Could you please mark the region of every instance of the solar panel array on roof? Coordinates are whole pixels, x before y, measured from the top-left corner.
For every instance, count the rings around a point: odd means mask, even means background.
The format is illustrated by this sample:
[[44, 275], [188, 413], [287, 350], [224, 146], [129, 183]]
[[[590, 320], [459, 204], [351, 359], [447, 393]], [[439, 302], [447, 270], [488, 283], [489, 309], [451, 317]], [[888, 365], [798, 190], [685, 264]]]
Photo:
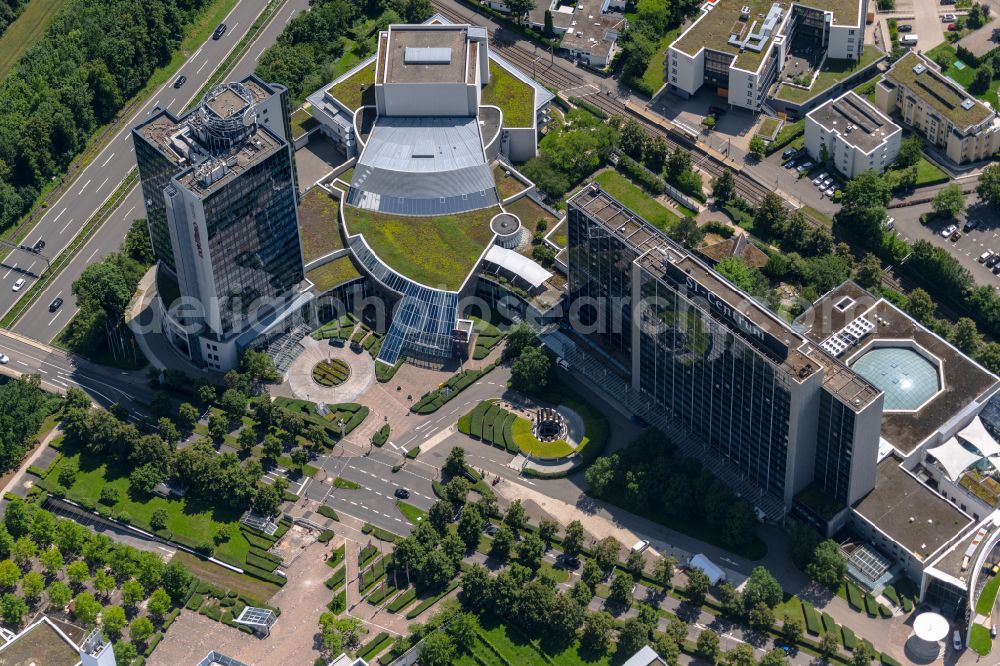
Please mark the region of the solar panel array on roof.
[[404, 64], [450, 64], [452, 56], [452, 49], [449, 47], [405, 47], [404, 54]]

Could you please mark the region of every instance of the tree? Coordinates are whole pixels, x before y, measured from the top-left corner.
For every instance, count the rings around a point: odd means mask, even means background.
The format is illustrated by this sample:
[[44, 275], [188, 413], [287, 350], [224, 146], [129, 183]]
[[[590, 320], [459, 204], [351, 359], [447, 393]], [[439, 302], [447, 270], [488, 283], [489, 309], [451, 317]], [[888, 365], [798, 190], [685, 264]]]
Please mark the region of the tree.
[[617, 459], [612, 456], [599, 458], [586, 469], [584, 477], [589, 486], [592, 493], [598, 497], [602, 496], [616, 481], [617, 468]]
[[923, 142], [918, 136], [914, 135], [901, 142], [898, 154], [894, 163], [894, 167], [903, 168], [915, 166], [922, 156]]
[[464, 606], [475, 611], [482, 611], [489, 607], [492, 601], [491, 592], [491, 580], [488, 570], [482, 565], [474, 564], [462, 576], [460, 597]]
[[670, 227], [668, 235], [676, 241], [686, 247], [694, 249], [700, 246], [705, 234], [694, 218], [690, 216], [683, 216]]
[[618, 638], [618, 654], [625, 655], [633, 655], [648, 643], [649, 637], [649, 628], [641, 623], [638, 619], [633, 617], [625, 620], [620, 627]]
[[544, 15], [544, 25], [543, 29], [544, 35], [550, 37], [554, 35], [553, 19], [552, 14], [550, 10], [546, 9]]
[[855, 279], [861, 286], [867, 289], [875, 289], [881, 284], [882, 276], [882, 265], [878, 257], [871, 253], [866, 253], [860, 262], [856, 265]]
[[153, 511], [150, 520], [150, 526], [155, 531], [164, 530], [167, 526], [168, 514], [166, 510], [162, 508], [158, 508]]
[[666, 590], [672, 586], [672, 580], [675, 573], [676, 565], [676, 561], [673, 557], [667, 556], [662, 556], [657, 560], [653, 570], [653, 579]]
[[993, 69], [990, 64], [980, 66], [976, 69], [973, 80], [968, 89], [975, 94], [981, 94], [988, 90], [992, 81], [993, 75]]
[[603, 571], [610, 571], [618, 561], [618, 556], [621, 549], [621, 544], [613, 537], [609, 536], [600, 540], [595, 546], [593, 550], [593, 558]]
[[538, 347], [528, 347], [522, 351], [518, 358], [511, 367], [511, 385], [516, 390], [529, 393], [536, 392], [547, 384], [551, 363], [547, 354]]
[[144, 616], [139, 616], [133, 620], [129, 626], [129, 636], [131, 640], [137, 643], [142, 644], [153, 634], [154, 628], [150, 619]]
[[773, 626], [775, 618], [773, 613], [766, 603], [762, 601], [747, 609], [747, 623], [752, 629], [763, 632], [770, 631]]
[[746, 582], [743, 592], [745, 608], [750, 608], [760, 603], [764, 603], [767, 608], [772, 608], [782, 601], [783, 591], [780, 584], [766, 568], [759, 566], [753, 569], [750, 576]]
[[177, 423], [184, 432], [188, 432], [192, 431], [200, 415], [196, 407], [188, 402], [184, 402], [179, 405], [178, 412]]
[[827, 661], [839, 651], [839, 643], [835, 636], [830, 632], [823, 635], [819, 644], [819, 651], [821, 658], [825, 661]]
[[593, 594], [596, 590], [596, 586], [604, 579], [604, 573], [599, 565], [592, 559], [588, 559], [584, 565], [581, 574], [581, 579], [590, 589]]
[[17, 629], [20, 629], [24, 617], [29, 611], [25, 600], [12, 593], [4, 593], [0, 599], [0, 615], [3, 619], [4, 623]]
[[456, 648], [454, 639], [447, 633], [443, 631], [434, 631], [423, 640], [420, 649], [420, 663], [429, 666], [448, 666], [452, 663], [456, 653]]
[[523, 565], [536, 572], [541, 564], [545, 548], [544, 544], [540, 537], [534, 533], [529, 533], [517, 544], [517, 553], [518, 561]]
[[75, 561], [66, 566], [66, 575], [71, 584], [75, 586], [82, 586], [90, 577], [90, 572], [86, 563], [82, 561]]
[[504, 351], [505, 358], [515, 358], [519, 356], [523, 350], [529, 347], [536, 346], [539, 344], [537, 337], [533, 330], [526, 325], [522, 323], [510, 331]]
[[96, 621], [98, 615], [101, 611], [102, 607], [100, 603], [95, 599], [91, 593], [85, 591], [80, 593], [73, 599], [73, 616], [82, 623], [87, 626], [93, 625]]
[[257, 394], [260, 390], [260, 384], [280, 381], [280, 375], [277, 371], [272, 358], [264, 351], [247, 350], [242, 356], [240, 369], [242, 374], [249, 378], [251, 385], [251, 394]]
[[756, 159], [762, 158], [766, 149], [766, 142], [760, 135], [754, 135], [751, 139], [748, 146], [748, 154]]
[[711, 184], [713, 196], [718, 204], [723, 205], [727, 203], [735, 193], [736, 189], [735, 178], [731, 170], [727, 168], [723, 168], [719, 175], [712, 180]]
[[696, 654], [712, 664], [717, 663], [721, 652], [719, 635], [715, 631], [705, 628], [699, 634], [696, 643]]
[[604, 611], [593, 613], [588, 613], [584, 620], [581, 643], [586, 649], [597, 655], [605, 655], [610, 651], [612, 635], [615, 625], [614, 618], [608, 613]]
[[123, 602], [128, 608], [133, 608], [139, 605], [145, 598], [145, 591], [142, 585], [137, 580], [127, 580], [122, 586], [122, 592]]
[[989, 342], [981, 345], [975, 357], [978, 362], [986, 368], [995, 374], [1000, 372], [1000, 343]]
[[867, 642], [859, 641], [853, 651], [849, 662], [851, 666], [870, 666], [872, 662], [877, 656]]
[[634, 585], [634, 581], [631, 575], [626, 572], [619, 572], [612, 581], [609, 594], [608, 601], [623, 608], [630, 608], [633, 599], [632, 592]]
[[196, 389], [195, 394], [198, 402], [205, 406], [209, 405], [217, 399], [217, 390], [215, 386], [207, 383], [202, 383]]
[[221, 443], [224, 439], [229, 430], [227, 419], [221, 415], [212, 413], [209, 417], [208, 424], [209, 435], [215, 443]]
[[16, 587], [21, 577], [21, 569], [14, 561], [7, 559], [0, 562], [0, 588], [7, 589], [12, 589]]
[[162, 440], [171, 446], [174, 446], [180, 439], [180, 434], [177, 428], [169, 418], [161, 417], [157, 423], [157, 432]]
[[451, 503], [446, 500], [438, 500], [431, 507], [428, 513], [428, 523], [432, 525], [439, 535], [444, 536], [448, 529], [448, 525], [452, 522], [452, 518], [454, 514], [454, 508]]
[[458, 476], [463, 476], [465, 473], [466, 462], [465, 457], [465, 450], [459, 446], [455, 446], [451, 450], [442, 469], [449, 477]]
[[957, 321], [952, 334], [952, 342], [963, 352], [971, 356], [975, 355], [982, 343], [982, 338], [977, 329], [975, 321], [967, 317], [961, 317]]
[[697, 606], [701, 606], [704, 602], [710, 587], [710, 582], [707, 575], [699, 568], [695, 567], [687, 571], [688, 582], [685, 588], [685, 594], [691, 602]]
[[636, 119], [628, 118], [622, 125], [619, 138], [619, 148], [628, 156], [637, 161], [642, 160], [648, 136]]
[[520, 500], [518, 499], [511, 503], [504, 517], [504, 524], [508, 525], [515, 533], [519, 533], [524, 527], [527, 521], [525, 510]]
[[725, 655], [725, 663], [729, 666], [756, 666], [757, 664], [753, 648], [748, 643], [739, 643], [736, 647], [729, 651]]
[[535, 0], [505, 0], [505, 5], [520, 26], [523, 20], [523, 19], [531, 10], [535, 8]]
[[21, 590], [25, 598], [33, 605], [40, 599], [45, 586], [45, 582], [42, 576], [38, 572], [30, 571], [23, 577]]
[[475, 642], [478, 628], [478, 619], [471, 613], [458, 613], [451, 620], [446, 629], [447, 634], [453, 639], [458, 652], [463, 652], [472, 648]]
[[[173, 604], [169, 594], [162, 588], [157, 588], [150, 596], [147, 605], [147, 609], [152, 616], [157, 619], [161, 618], [169, 612]], [[132, 593], [131, 598], [136, 598]]]
[[479, 510], [474, 505], [469, 505], [464, 508], [460, 516], [457, 528], [457, 533], [469, 551], [475, 549], [481, 538], [483, 527], [485, 522]]
[[784, 226], [788, 216], [788, 213], [783, 200], [780, 196], [773, 192], [768, 192], [764, 196], [761, 202], [755, 210], [753, 220], [754, 228], [759, 230], [765, 233], [769, 233]]
[[645, 568], [645, 560], [641, 551], [630, 550], [625, 566], [626, 570], [637, 580], [641, 579]]
[[932, 318], [936, 308], [936, 304], [928, 292], [919, 287], [910, 292], [907, 301], [907, 310], [914, 318], [923, 323], [927, 322]]
[[818, 544], [813, 553], [812, 559], [806, 568], [806, 572], [809, 577], [831, 590], [836, 590], [846, 574], [847, 570], [846, 559], [840, 551], [839, 547], [835, 541], [828, 539]]
[[252, 506], [255, 511], [265, 516], [272, 516], [277, 514], [283, 501], [283, 495], [272, 485], [261, 484], [257, 488], [253, 495]]
[[445, 485], [444, 490], [445, 498], [454, 505], [459, 506], [464, 504], [471, 486], [468, 480], [463, 476], [452, 477]]
[[121, 640], [113, 644], [113, 651], [117, 664], [133, 664], [138, 655], [138, 651], [136, 647], [131, 641]]
[[119, 606], [106, 606], [101, 613], [101, 622], [103, 630], [107, 633], [110, 638], [117, 639], [126, 625], [127, 621], [124, 609]]
[[229, 417], [230, 422], [236, 422], [245, 414], [248, 401], [246, 396], [241, 392], [235, 389], [228, 389], [223, 394], [220, 400], [220, 406], [225, 414]]
[[102, 311], [109, 321], [119, 321], [134, 291], [129, 279], [118, 263], [113, 261], [101, 261], [88, 265], [72, 285], [72, 293], [76, 296], [80, 310]]
[[120, 499], [120, 493], [116, 487], [109, 485], [102, 486], [100, 493], [100, 503], [111, 506], [117, 503]]
[[556, 521], [548, 519], [542, 519], [539, 524], [539, 530], [538, 534], [547, 547], [551, 545], [553, 541], [557, 538], [559, 530], [559, 525]]
[[248, 454], [257, 443], [257, 436], [253, 429], [249, 427], [244, 427], [240, 432], [237, 438], [237, 443], [241, 451]]
[[564, 644], [570, 642], [575, 636], [584, 619], [585, 613], [585, 606], [572, 595], [561, 592], [554, 597], [549, 605], [546, 627], [549, 634], [558, 644]]
[[[174, 603], [179, 603], [185, 596], [191, 584], [192, 579], [191, 575], [181, 562], [173, 561], [163, 570], [162, 581], [163, 588]], [[153, 597], [157, 594], [154, 592]]]
[[[562, 549], [565, 556], [571, 560], [575, 560], [582, 550], [584, 539], [584, 531], [580, 520], [573, 520], [566, 526], [565, 533], [562, 543]], [[603, 459], [599, 459], [598, 462]]]
[[509, 526], [503, 523], [497, 531], [493, 538], [490, 551], [490, 556], [503, 562], [507, 560], [514, 544], [514, 535]]
[[939, 191], [934, 197], [932, 201], [932, 210], [936, 216], [950, 219], [959, 215], [965, 208], [965, 195], [961, 187], [956, 184], [950, 184]]
[[789, 662], [788, 658], [783, 650], [779, 648], [774, 648], [766, 653], [760, 662], [760, 666], [788, 666]]
[[27, 536], [21, 536], [14, 543], [11, 550], [11, 554], [14, 560], [22, 567], [26, 567], [37, 554], [37, 547], [34, 541]]
[[70, 588], [60, 581], [54, 581], [46, 588], [46, 597], [49, 604], [55, 609], [60, 610], [66, 607], [72, 598], [72, 594]]
[[976, 190], [978, 197], [985, 203], [997, 209], [1000, 209], [1000, 165], [996, 164], [990, 164], [982, 169]]
[[803, 621], [801, 616], [797, 616], [787, 611], [784, 615], [782, 627], [782, 634], [787, 642], [792, 645], [796, 644], [802, 636], [804, 630]]

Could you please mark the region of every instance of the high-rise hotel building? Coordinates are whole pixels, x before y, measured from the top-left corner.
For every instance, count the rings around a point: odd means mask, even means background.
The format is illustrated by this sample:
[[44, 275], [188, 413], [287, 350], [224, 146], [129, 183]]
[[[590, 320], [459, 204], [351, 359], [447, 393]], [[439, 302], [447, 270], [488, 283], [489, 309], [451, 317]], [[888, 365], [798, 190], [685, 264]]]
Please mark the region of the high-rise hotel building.
[[224, 371], [237, 366], [241, 351], [286, 328], [310, 297], [304, 289], [304, 273], [296, 210], [298, 194], [285, 88], [263, 82], [252, 75], [238, 82], [221, 85], [208, 92], [196, 108], [178, 118], [166, 110], [156, 110], [132, 132], [153, 248], [162, 268], [176, 278], [182, 304], [165, 303], [165, 329], [171, 342], [198, 366]]
[[883, 399], [881, 391], [763, 307], [704, 263], [593, 184], [571, 198], [568, 207], [569, 290], [571, 318], [591, 330], [613, 354], [629, 357], [632, 388], [655, 402], [669, 419], [679, 421], [704, 440], [714, 455], [720, 456], [789, 508], [796, 494], [813, 482], [842, 506], [850, 506], [874, 487]]

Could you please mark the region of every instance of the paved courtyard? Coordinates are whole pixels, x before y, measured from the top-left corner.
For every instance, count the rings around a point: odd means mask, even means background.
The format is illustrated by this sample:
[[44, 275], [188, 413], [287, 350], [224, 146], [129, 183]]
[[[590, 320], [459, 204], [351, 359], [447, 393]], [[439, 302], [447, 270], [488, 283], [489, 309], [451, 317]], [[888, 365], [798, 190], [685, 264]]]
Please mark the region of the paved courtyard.
[[[318, 341], [306, 336], [301, 342], [305, 349], [292, 364], [288, 374], [289, 387], [296, 397], [314, 402], [335, 403], [352, 402], [369, 388], [374, 381], [374, 362], [367, 352], [355, 353], [349, 346], [339, 347], [332, 346], [326, 341]], [[347, 380], [339, 386], [333, 387], [322, 386], [313, 379], [312, 372], [317, 363], [339, 358], [349, 366], [351, 373]]]

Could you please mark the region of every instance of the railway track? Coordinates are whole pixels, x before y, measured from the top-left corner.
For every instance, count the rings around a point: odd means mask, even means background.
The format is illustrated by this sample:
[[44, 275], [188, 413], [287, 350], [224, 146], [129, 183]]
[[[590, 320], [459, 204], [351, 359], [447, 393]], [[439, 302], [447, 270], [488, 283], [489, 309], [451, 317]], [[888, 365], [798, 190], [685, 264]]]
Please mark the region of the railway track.
[[[527, 73], [533, 73], [536, 80], [558, 92], [572, 91], [595, 86], [584, 81], [577, 72], [568, 69], [561, 64], [562, 58], [554, 58], [544, 51], [526, 49], [515, 42], [498, 35], [500, 31], [489, 18], [471, 11], [466, 15], [437, 2], [432, 2], [434, 9], [453, 22], [480, 25], [485, 24], [490, 38], [490, 47], [499, 55]], [[630, 108], [607, 89], [599, 87], [596, 91], [577, 95], [566, 95], [579, 97], [608, 115], [618, 115], [635, 119], [649, 136], [663, 138], [671, 151], [678, 148], [690, 151], [696, 166], [713, 177], [718, 176], [725, 166], [716, 156], [685, 134], [669, 125], [669, 120], [659, 124]], [[741, 168], [733, 169], [737, 193], [751, 203], [757, 205], [773, 188], [759, 181]], [[817, 225], [822, 223], [807, 216], [809, 221]]]

